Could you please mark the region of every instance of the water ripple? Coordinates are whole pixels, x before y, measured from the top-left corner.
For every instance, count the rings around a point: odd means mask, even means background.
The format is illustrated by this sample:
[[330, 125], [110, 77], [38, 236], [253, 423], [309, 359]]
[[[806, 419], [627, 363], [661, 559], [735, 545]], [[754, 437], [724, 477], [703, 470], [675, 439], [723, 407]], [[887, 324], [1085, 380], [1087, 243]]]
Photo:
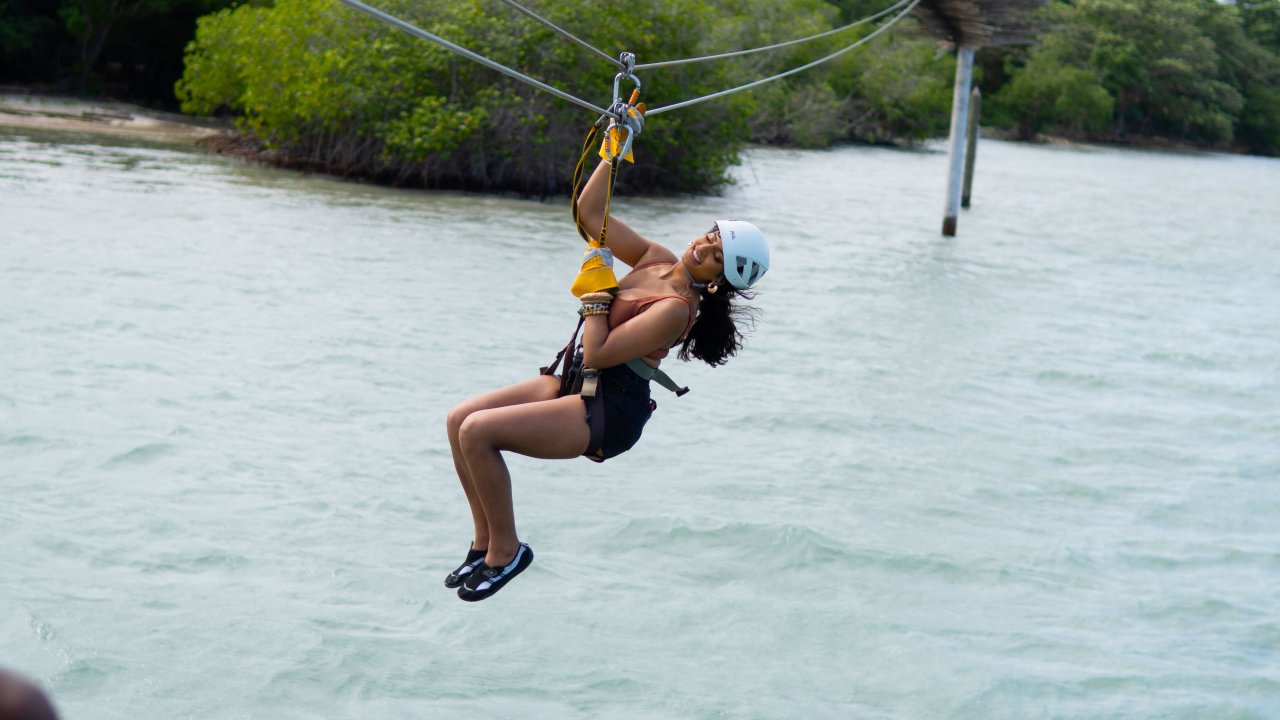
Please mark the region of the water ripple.
[[1280, 500], [1280, 324], [1276, 324], [1280, 161], [983, 142], [979, 189], [955, 240], [936, 237], [944, 152], [847, 147], [828, 152], [750, 150], [738, 184], [717, 198], [618, 198], [620, 216], [678, 248], [712, 218], [751, 212], [775, 239], [776, 264], [758, 299], [762, 322], [727, 368], [675, 364], [671, 372], [695, 392], [661, 404], [638, 448], [605, 464], [508, 459], [519, 529], [539, 552], [532, 568], [495, 599], [471, 606], [440, 586], [472, 531], [443, 430], [447, 409], [467, 395], [529, 377], [568, 337], [575, 305], [566, 287], [582, 250], [558, 202], [390, 190], [258, 167], [186, 150], [12, 134], [0, 136], [0, 488], [0, 637], [8, 663], [42, 679], [68, 717], [525, 717], [701, 720], [708, 718], [1271, 718], [1279, 706]]

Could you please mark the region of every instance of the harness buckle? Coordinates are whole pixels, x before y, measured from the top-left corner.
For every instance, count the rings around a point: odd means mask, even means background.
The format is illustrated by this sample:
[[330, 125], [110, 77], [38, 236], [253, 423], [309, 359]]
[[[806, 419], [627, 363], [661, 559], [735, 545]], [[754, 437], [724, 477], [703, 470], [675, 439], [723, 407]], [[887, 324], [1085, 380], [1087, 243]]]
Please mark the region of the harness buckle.
[[587, 398], [593, 398], [597, 395], [600, 371], [593, 368], [583, 367], [581, 372], [582, 382], [580, 395]]

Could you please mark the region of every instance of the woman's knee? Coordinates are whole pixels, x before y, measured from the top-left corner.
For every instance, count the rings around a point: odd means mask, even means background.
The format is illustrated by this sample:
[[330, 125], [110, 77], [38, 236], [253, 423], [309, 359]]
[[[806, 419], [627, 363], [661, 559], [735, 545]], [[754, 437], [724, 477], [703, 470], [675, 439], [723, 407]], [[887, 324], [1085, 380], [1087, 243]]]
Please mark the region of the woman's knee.
[[464, 453], [477, 449], [486, 449], [492, 446], [483, 417], [483, 413], [474, 411], [467, 413], [457, 426], [456, 437], [459, 444]]
[[478, 409], [470, 399], [457, 405], [450, 410], [446, 419], [446, 423], [449, 436], [454, 439], [458, 439], [463, 423]]

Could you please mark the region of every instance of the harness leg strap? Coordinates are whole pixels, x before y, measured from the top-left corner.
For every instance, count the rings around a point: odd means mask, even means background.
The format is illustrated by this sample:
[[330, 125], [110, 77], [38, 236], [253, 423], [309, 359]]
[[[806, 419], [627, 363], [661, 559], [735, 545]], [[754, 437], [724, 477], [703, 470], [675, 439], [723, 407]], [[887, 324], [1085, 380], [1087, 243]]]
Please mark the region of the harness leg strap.
[[590, 433], [588, 446], [583, 456], [595, 462], [604, 462], [603, 446], [605, 431], [605, 408], [602, 391], [599, 390], [591, 396], [583, 395], [583, 399], [586, 413], [586, 419]]

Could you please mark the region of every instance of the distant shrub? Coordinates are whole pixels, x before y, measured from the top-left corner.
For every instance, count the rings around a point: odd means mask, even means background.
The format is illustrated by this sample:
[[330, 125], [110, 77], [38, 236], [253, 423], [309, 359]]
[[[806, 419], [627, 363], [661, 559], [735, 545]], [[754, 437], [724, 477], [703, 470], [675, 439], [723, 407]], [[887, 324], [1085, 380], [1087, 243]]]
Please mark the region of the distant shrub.
[[1157, 137], [1212, 147], [1236, 147], [1270, 154], [1280, 151], [1280, 35], [1280, 0], [1251, 0], [1247, 3], [1230, 3], [1213, 0], [1057, 0], [1042, 10], [1046, 31], [1029, 53], [1007, 53], [1002, 74], [1010, 79], [996, 94], [994, 121], [1016, 128], [1023, 137], [1042, 131], [1121, 140], [1132, 138]]
[[[279, 0], [271, 7], [242, 6], [202, 18], [188, 51], [186, 73], [176, 88], [184, 111], [203, 114], [225, 110], [241, 115], [241, 128], [279, 152], [329, 171], [410, 185], [509, 190], [538, 195], [567, 190], [573, 158], [594, 116], [581, 108], [503, 76], [423, 40], [406, 35], [332, 0]], [[473, 0], [384, 0], [378, 6], [425, 29], [604, 107], [609, 103], [614, 67], [526, 19]], [[650, 123], [638, 146], [640, 162], [622, 175], [622, 182], [641, 190], [698, 191], [723, 183], [745, 134], [746, 99], [740, 97], [672, 113]], [[562, 26], [584, 29], [602, 47], [625, 47], [646, 58], [695, 55], [714, 14], [693, 0], [629, 7], [643, 16], [622, 28], [609, 21], [614, 5], [599, 0], [551, 5], [540, 10]], [[643, 100], [656, 105], [724, 88], [731, 83], [720, 70], [675, 70], [645, 78]]]
[[[186, 113], [228, 112], [239, 116], [240, 128], [291, 163], [398, 184], [508, 190], [539, 195], [566, 191], [571, 176], [573, 155], [593, 118], [589, 112], [387, 26], [333, 0], [278, 0], [270, 6], [244, 5], [202, 18], [187, 52], [186, 72], [175, 90]], [[620, 176], [621, 188], [640, 191], [705, 191], [722, 185], [741, 145], [753, 141], [821, 148], [842, 140], [917, 139], [946, 129], [950, 63], [923, 41], [875, 39], [869, 46], [802, 75], [652, 118], [638, 144], [639, 162]], [[754, 47], [825, 31], [841, 20], [835, 7], [821, 0], [724, 0], [709, 3], [691, 0], [631, 4], [622, 23], [616, 4], [602, 0], [540, 2], [538, 12], [603, 48], [628, 49], [643, 63]], [[614, 67], [545, 28], [502, 7], [473, 0], [380, 0], [376, 6], [431, 32], [601, 106], [608, 105]], [[738, 59], [654, 69], [643, 73], [643, 100], [655, 107], [740, 85], [804, 63], [866, 35], [865, 28], [824, 41]]]
[[1086, 70], [1062, 64], [1049, 51], [1033, 50], [1028, 61], [994, 97], [995, 115], [1015, 123], [1020, 138], [1028, 139], [1041, 132], [1062, 133], [1078, 137], [1105, 133], [1110, 124], [1115, 102], [1094, 74]]
[[909, 35], [875, 39], [862, 51], [853, 53], [834, 65], [829, 72], [832, 84], [845, 94], [848, 103], [849, 135], [851, 139], [872, 142], [895, 140], [917, 141], [944, 134], [948, 131], [955, 70], [954, 54], [938, 52], [936, 43]]

